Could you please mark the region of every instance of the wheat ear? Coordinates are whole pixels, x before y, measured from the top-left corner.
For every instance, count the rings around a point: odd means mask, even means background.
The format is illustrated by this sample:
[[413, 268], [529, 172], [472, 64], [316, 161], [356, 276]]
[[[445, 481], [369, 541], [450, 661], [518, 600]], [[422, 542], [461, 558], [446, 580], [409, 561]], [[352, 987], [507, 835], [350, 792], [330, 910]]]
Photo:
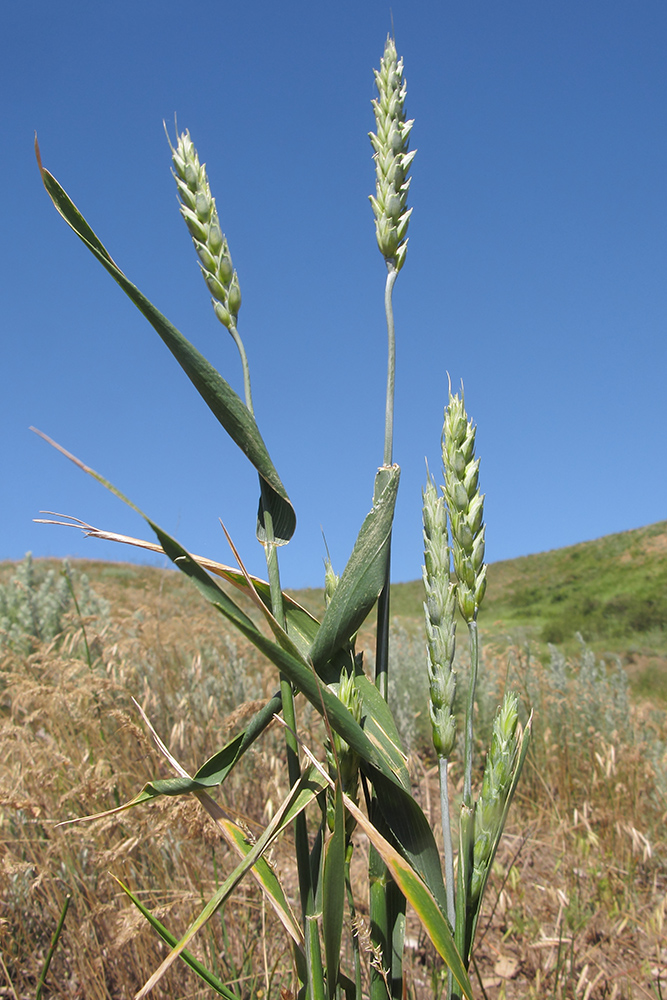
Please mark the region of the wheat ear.
[[237, 330], [238, 315], [241, 304], [241, 293], [237, 273], [233, 266], [227, 240], [221, 228], [214, 197], [211, 192], [205, 165], [200, 162], [198, 154], [187, 130], [178, 136], [176, 148], [171, 145], [173, 172], [181, 202], [180, 211], [192, 238], [197, 253], [202, 274], [212, 298], [212, 304], [217, 318], [230, 332], [238, 348], [243, 368], [246, 404], [252, 412], [252, 401], [248, 363], [244, 346]]
[[407, 230], [412, 209], [407, 209], [407, 198], [410, 182], [407, 175], [416, 151], [408, 152], [409, 138], [414, 121], [405, 122], [404, 105], [407, 89], [403, 76], [403, 59], [398, 59], [394, 41], [388, 36], [379, 71], [374, 71], [379, 97], [372, 102], [376, 121], [376, 133], [369, 133], [374, 152], [376, 172], [376, 195], [370, 197], [375, 219], [378, 246], [388, 265], [398, 272], [403, 265], [407, 249]]
[[473, 865], [470, 892], [470, 904], [474, 907], [477, 903], [491, 858], [494, 844], [498, 838], [499, 830], [513, 775], [518, 749], [517, 727], [518, 723], [518, 698], [514, 692], [507, 692], [494, 720], [492, 739], [486, 762], [481, 792], [475, 808], [474, 830]]
[[439, 495], [434, 480], [429, 474], [426, 486], [422, 492], [424, 553], [423, 578], [426, 596], [424, 608], [427, 642], [430, 695], [430, 714], [434, 747], [439, 757], [449, 757], [454, 745], [456, 732], [456, 720], [452, 713], [456, 686], [456, 677], [453, 668], [455, 637], [456, 586], [450, 582], [450, 549], [448, 544], [446, 511], [443, 498]]
[[453, 666], [455, 647], [456, 586], [450, 580], [450, 549], [448, 544], [447, 517], [444, 499], [439, 493], [432, 477], [428, 473], [426, 486], [422, 492], [424, 553], [423, 578], [426, 598], [424, 606], [429, 684], [429, 711], [432, 729], [432, 736], [438, 759], [448, 918], [453, 927], [455, 922], [454, 869], [447, 772], [449, 756], [454, 746], [456, 734], [456, 720], [453, 714], [453, 708], [456, 686], [456, 676]]
[[485, 526], [483, 522], [484, 497], [479, 490], [479, 459], [474, 458], [476, 429], [467, 417], [462, 396], [452, 395], [450, 390], [443, 431], [442, 450], [445, 479], [445, 493], [451, 528], [454, 571], [458, 582], [457, 591], [459, 607], [466, 622], [470, 623], [475, 620], [486, 589], [486, 567], [484, 563], [485, 543]]

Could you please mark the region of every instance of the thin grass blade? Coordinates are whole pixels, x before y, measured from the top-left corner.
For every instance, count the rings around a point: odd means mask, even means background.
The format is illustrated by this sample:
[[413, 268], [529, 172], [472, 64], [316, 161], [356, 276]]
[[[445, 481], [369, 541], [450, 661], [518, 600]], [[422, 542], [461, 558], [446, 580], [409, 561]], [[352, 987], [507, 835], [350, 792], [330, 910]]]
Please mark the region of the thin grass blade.
[[[181, 958], [204, 982], [227, 1000], [241, 1000], [238, 996], [224, 984], [188, 951], [184, 949], [181, 953]], [[168, 946], [172, 948], [177, 944], [178, 940], [142, 903], [118, 877], [110, 873], [120, 887], [140, 912]]]
[[252, 847], [244, 859], [226, 879], [164, 961], [136, 995], [135, 1000], [142, 1000], [159, 982], [193, 937], [208, 921], [273, 842], [322, 790], [325, 786], [326, 780], [315, 767], [310, 767], [291, 790], [271, 822], [262, 835]]
[[[282, 599], [288, 634], [303, 655], [308, 653], [317, 635], [320, 623], [313, 615], [283, 590]], [[266, 607], [271, 608], [270, 584], [258, 576], [247, 575], [238, 568], [229, 566], [200, 555], [193, 554], [193, 558], [209, 572], [223, 579], [248, 596], [254, 590]], [[58, 525], [77, 528], [83, 531], [85, 537], [94, 538], [121, 543], [164, 555], [162, 547], [157, 543], [97, 528], [69, 515], [58, 514], [48, 511], [40, 512], [54, 515], [49, 518], [33, 518], [35, 523]]]

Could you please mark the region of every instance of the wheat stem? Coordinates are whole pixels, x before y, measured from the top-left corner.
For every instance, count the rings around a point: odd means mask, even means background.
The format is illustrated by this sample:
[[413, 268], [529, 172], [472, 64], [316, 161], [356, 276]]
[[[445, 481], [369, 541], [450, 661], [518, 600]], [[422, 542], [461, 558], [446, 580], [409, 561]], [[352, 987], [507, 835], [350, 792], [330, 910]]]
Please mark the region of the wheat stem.
[[388, 337], [388, 363], [385, 420], [384, 466], [391, 466], [393, 458], [393, 436], [396, 356], [395, 345], [395, 331], [392, 296], [394, 286], [398, 273], [392, 264], [388, 264], [389, 269], [385, 287], [385, 308]]
[[238, 349], [242, 365], [244, 385], [244, 396], [246, 405], [249, 411], [254, 415], [254, 411], [252, 399], [249, 365], [245, 348], [242, 340], [234, 323], [232, 323], [228, 328], [231, 335]]
[[451, 831], [450, 808], [448, 785], [448, 757], [438, 757], [442, 825], [444, 850], [447, 910], [447, 915], [450, 923], [453, 928], [456, 920], [455, 907], [453, 848]]

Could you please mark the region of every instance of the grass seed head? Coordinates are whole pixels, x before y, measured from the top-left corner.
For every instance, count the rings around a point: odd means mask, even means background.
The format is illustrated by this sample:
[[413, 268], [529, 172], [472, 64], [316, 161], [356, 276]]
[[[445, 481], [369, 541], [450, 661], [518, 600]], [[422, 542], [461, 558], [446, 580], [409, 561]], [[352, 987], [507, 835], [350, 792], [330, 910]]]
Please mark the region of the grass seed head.
[[458, 581], [457, 593], [460, 610], [467, 623], [475, 619], [486, 589], [486, 567], [484, 563], [485, 539], [485, 527], [483, 523], [483, 498], [478, 489], [480, 459], [474, 459], [476, 429], [468, 419], [462, 396], [452, 395], [450, 390], [448, 407], [446, 408], [442, 441], [442, 452], [445, 481], [445, 496], [451, 528], [454, 571]]
[[429, 475], [423, 493], [423, 522], [424, 556], [423, 578], [426, 598], [424, 606], [430, 698], [429, 709], [434, 747], [440, 757], [448, 757], [453, 749], [456, 732], [456, 721], [452, 711], [456, 686], [456, 675], [454, 671], [456, 588], [450, 581], [450, 550], [448, 545], [446, 512], [443, 498], [439, 495], [433, 478]]
[[198, 257], [203, 276], [211, 295], [215, 313], [220, 322], [229, 329], [236, 326], [241, 303], [241, 294], [237, 275], [234, 269], [227, 241], [221, 229], [215, 202], [211, 192], [204, 164], [200, 164], [199, 157], [187, 130], [178, 137], [176, 149], [172, 148], [173, 171], [181, 201], [180, 210], [192, 238]]
[[491, 745], [487, 757], [480, 796], [475, 808], [475, 836], [473, 852], [473, 869], [471, 887], [471, 897], [473, 902], [478, 898], [491, 857], [492, 848], [498, 834], [498, 826], [501, 821], [511, 782], [518, 751], [518, 698], [514, 692], [507, 691], [494, 721]]
[[[359, 767], [360, 757], [338, 733], [333, 732], [333, 748], [327, 739], [325, 749], [330, 773], [334, 779], [340, 774], [342, 789], [356, 804], [358, 800]], [[354, 674], [349, 674], [343, 668], [336, 694], [351, 714], [357, 723], [361, 723], [363, 705], [360, 692], [355, 683]], [[328, 796], [327, 808], [329, 826], [333, 830], [334, 812], [332, 797]], [[350, 824], [348, 834], [352, 831], [356, 823], [348, 816]]]
[[325, 578], [324, 595], [325, 605], [327, 608], [332, 599], [339, 582], [339, 576], [334, 572], [331, 560], [327, 557], [325, 560]]
[[370, 197], [375, 219], [378, 246], [389, 267], [398, 272], [403, 265], [407, 249], [407, 230], [412, 209], [407, 209], [407, 198], [410, 182], [407, 175], [416, 151], [408, 151], [409, 137], [414, 121], [405, 121], [404, 105], [407, 89], [403, 76], [403, 60], [398, 60], [394, 41], [388, 36], [379, 71], [374, 71], [379, 96], [372, 103], [376, 121], [376, 133], [368, 133], [373, 147], [376, 172], [376, 195]]

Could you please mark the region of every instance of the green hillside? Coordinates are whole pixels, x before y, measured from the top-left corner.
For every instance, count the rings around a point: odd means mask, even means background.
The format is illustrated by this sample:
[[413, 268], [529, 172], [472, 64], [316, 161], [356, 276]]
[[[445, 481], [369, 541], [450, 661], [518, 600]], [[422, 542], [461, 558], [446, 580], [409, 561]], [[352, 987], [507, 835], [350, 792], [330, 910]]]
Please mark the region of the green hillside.
[[[574, 631], [584, 631], [590, 639], [625, 638], [630, 634], [643, 633], [667, 627], [667, 520], [650, 526], [547, 552], [490, 564], [488, 571], [488, 588], [479, 622], [485, 624], [498, 619], [509, 625], [531, 626], [545, 642], [561, 643], [568, 640]], [[421, 614], [421, 580], [394, 586], [394, 606], [396, 613], [411, 616]]]
[[[541, 645], [552, 643], [570, 648], [578, 631], [597, 652], [620, 655], [637, 690], [644, 694], [656, 693], [667, 699], [667, 520], [649, 526], [560, 549], [491, 564], [488, 570], [488, 589], [480, 616], [480, 630], [497, 639], [504, 633], [514, 640], [531, 639]], [[393, 586], [393, 613], [416, 618], [421, 614], [421, 580]]]

